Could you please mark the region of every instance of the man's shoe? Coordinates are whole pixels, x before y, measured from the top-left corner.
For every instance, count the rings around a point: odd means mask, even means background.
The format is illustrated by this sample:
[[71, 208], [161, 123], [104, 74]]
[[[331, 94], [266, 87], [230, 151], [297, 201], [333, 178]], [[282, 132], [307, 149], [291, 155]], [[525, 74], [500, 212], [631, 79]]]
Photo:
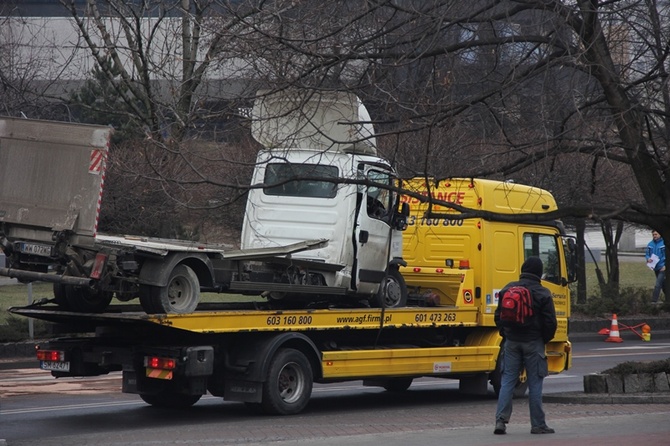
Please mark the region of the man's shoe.
[[542, 426], [538, 427], [533, 427], [531, 430], [531, 434], [551, 434], [556, 433], [554, 429], [547, 426]]
[[501, 420], [497, 420], [496, 423], [494, 433], [495, 434], [501, 435], [502, 434], [506, 434], [506, 427], [505, 423]]

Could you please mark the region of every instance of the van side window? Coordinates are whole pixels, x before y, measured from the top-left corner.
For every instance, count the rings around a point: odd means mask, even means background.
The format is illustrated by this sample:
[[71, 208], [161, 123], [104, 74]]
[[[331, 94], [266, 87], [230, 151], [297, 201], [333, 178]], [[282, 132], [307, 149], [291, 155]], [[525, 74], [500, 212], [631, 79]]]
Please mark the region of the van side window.
[[559, 260], [559, 254], [557, 238], [549, 234], [524, 233], [523, 239], [524, 247], [524, 260], [531, 256], [537, 256], [543, 261], [544, 269], [542, 280], [558, 284], [561, 284], [561, 272]]
[[310, 164], [269, 163], [265, 169], [264, 183], [269, 186], [263, 189], [266, 195], [324, 198], [334, 198], [337, 194], [337, 182], [319, 180], [323, 178], [338, 178], [338, 168], [334, 166]]
[[[374, 186], [368, 186], [366, 191], [367, 207], [368, 217], [385, 220], [390, 214], [392, 194], [390, 190]], [[390, 184], [392, 178], [388, 173], [374, 170], [370, 170], [367, 174], [367, 179], [375, 183]]]

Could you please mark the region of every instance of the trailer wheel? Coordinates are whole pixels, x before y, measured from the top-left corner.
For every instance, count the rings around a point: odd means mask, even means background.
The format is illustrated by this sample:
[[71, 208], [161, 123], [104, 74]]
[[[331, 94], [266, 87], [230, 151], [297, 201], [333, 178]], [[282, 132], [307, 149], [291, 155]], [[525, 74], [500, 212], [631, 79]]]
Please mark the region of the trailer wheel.
[[166, 392], [162, 392], [155, 394], [140, 394], [142, 400], [154, 407], [173, 409], [182, 409], [190, 407], [199, 401], [202, 395], [190, 395]]
[[393, 392], [403, 392], [407, 391], [413, 382], [413, 378], [392, 378], [383, 386], [386, 391]]
[[65, 292], [65, 296], [67, 303], [67, 307], [73, 311], [87, 313], [97, 313], [102, 312], [107, 308], [113, 297], [113, 293], [105, 291], [97, 290], [86, 287], [71, 285], [64, 285]]
[[167, 285], [162, 287], [143, 285], [140, 288], [140, 302], [145, 312], [149, 314], [162, 313], [192, 313], [196, 308], [200, 299], [200, 289], [198, 277], [192, 269], [182, 264], [175, 267], [170, 275]]
[[294, 349], [280, 349], [272, 359], [265, 382], [263, 383], [262, 400], [261, 404], [264, 412], [271, 414], [285, 415], [296, 414], [303, 410], [310, 398], [313, 384], [313, 373], [310, 363], [303, 353]]
[[389, 270], [380, 285], [379, 291], [372, 300], [375, 307], [382, 308], [397, 308], [406, 306], [407, 302], [408, 294], [407, 286], [403, 277], [397, 269], [394, 268]]

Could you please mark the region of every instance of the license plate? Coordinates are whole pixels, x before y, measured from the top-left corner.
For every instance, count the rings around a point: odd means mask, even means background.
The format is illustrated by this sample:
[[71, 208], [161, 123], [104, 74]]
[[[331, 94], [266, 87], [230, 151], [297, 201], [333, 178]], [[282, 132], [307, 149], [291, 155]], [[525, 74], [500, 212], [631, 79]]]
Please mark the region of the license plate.
[[23, 253], [36, 255], [50, 257], [52, 254], [52, 247], [49, 245], [44, 245], [32, 243], [20, 243], [20, 251]]
[[59, 371], [66, 372], [70, 371], [70, 362], [50, 361], [40, 361], [40, 368], [43, 370]]

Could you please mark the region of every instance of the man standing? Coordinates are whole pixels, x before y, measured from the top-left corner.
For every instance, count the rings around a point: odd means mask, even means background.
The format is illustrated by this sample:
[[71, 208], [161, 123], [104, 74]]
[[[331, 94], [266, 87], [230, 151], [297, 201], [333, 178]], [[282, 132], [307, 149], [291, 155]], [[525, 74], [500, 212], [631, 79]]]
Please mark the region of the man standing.
[[[557, 328], [557, 322], [554, 305], [550, 291], [540, 284], [544, 265], [539, 257], [529, 257], [522, 265], [519, 280], [511, 283], [501, 290], [499, 300], [494, 319], [504, 339], [503, 348], [501, 385], [499, 393], [494, 434], [505, 434], [512, 412], [514, 390], [520, 374], [525, 366], [529, 393], [529, 406], [532, 434], [550, 434], [556, 431], [547, 426], [542, 405], [542, 392], [543, 380], [548, 374], [548, 367], [545, 346], [554, 336]], [[509, 326], [501, 322], [501, 304], [506, 291], [513, 286], [521, 286], [529, 289], [532, 300], [532, 313], [527, 323], [520, 326]]]
[[652, 267], [656, 277], [655, 285], [652, 296], [652, 303], [657, 303], [664, 286], [666, 268], [665, 267], [665, 248], [663, 239], [657, 231], [652, 230], [652, 239], [648, 244], [645, 251], [645, 257], [648, 264], [650, 264], [654, 261], [658, 262]]

